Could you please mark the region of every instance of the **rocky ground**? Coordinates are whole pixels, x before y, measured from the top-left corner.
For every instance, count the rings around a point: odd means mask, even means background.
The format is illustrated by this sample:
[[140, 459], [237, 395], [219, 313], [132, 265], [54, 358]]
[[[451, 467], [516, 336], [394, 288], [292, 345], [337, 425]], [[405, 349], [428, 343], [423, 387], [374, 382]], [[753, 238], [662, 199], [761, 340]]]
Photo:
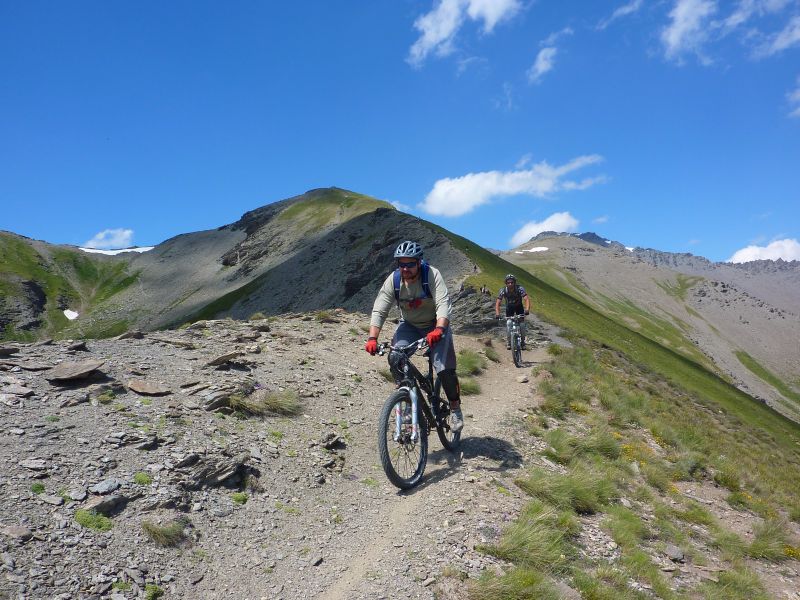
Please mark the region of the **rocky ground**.
[[[365, 315], [337, 312], [313, 315], [286, 315], [267, 321], [205, 321], [182, 330], [142, 334], [119, 339], [4, 346], [0, 358], [0, 487], [0, 597], [19, 598], [166, 598], [464, 598], [464, 586], [454, 574], [463, 573], [472, 578], [503, 563], [475, 550], [476, 545], [497, 540], [504, 526], [514, 520], [528, 499], [512, 482], [532, 464], [559, 469], [540, 455], [545, 443], [525, 432], [523, 417], [539, 400], [529, 366], [548, 360], [544, 348], [550, 337], [542, 327], [532, 325], [526, 369], [516, 369], [500, 343], [494, 342], [501, 358], [479, 378], [483, 393], [465, 398], [466, 425], [460, 451], [454, 455], [442, 449], [434, 434], [426, 476], [419, 488], [401, 493], [388, 483], [379, 464], [375, 426], [382, 402], [394, 387], [380, 375], [386, 360], [363, 353]], [[284, 391], [296, 393], [303, 407], [297, 416], [240, 417], [230, 414], [231, 396]], [[614, 560], [618, 553], [610, 536], [588, 517], [582, 520], [581, 544], [588, 560]], [[778, 597], [800, 581], [796, 568], [784, 567], [785, 580], [775, 592]], [[176, 545], [158, 545], [152, 532], [169, 525]], [[456, 348], [486, 349], [476, 336], [458, 335]], [[79, 524], [87, 509], [111, 519], [89, 523], [106, 531]], [[691, 578], [689, 566], [663, 558], [676, 575]], [[564, 585], [564, 598], [578, 597]]]
[[[181, 330], [116, 339], [6, 346], [0, 361], [0, 455], [4, 464], [0, 502], [2, 569], [0, 596], [32, 598], [140, 597], [157, 586], [169, 597], [235, 598], [392, 597], [399, 591], [411, 597], [429, 597], [443, 569], [451, 567], [476, 575], [495, 561], [475, 552], [473, 545], [497, 536], [503, 523], [514, 517], [523, 499], [520, 493], [499, 494], [496, 487], [513, 490], [511, 481], [533, 449], [517, 443], [509, 420], [532, 396], [530, 383], [516, 383], [513, 364], [484, 384], [487, 394], [466, 400], [467, 430], [460, 454], [451, 457], [434, 438], [426, 477], [419, 489], [401, 495], [387, 481], [378, 463], [375, 428], [380, 405], [392, 388], [379, 373], [386, 360], [362, 352], [364, 315], [337, 313], [330, 320], [294, 314], [269, 321], [208, 321]], [[239, 418], [225, 414], [230, 394], [255, 388], [296, 391], [304, 409], [295, 417]], [[177, 546], [159, 546], [143, 531], [143, 524], [182, 524], [183, 538]], [[110, 517], [111, 530], [99, 531], [76, 522], [78, 511], [88, 509]], [[458, 347], [483, 347], [473, 339], [458, 336]], [[493, 397], [510, 385], [512, 393]]]

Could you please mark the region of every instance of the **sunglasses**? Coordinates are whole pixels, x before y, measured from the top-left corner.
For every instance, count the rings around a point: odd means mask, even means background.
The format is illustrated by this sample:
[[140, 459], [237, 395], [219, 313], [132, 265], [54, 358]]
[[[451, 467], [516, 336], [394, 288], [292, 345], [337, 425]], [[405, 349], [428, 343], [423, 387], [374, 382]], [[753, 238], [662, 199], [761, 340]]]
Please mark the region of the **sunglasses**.
[[398, 262], [398, 267], [401, 269], [412, 269], [418, 265], [418, 263], [416, 262]]

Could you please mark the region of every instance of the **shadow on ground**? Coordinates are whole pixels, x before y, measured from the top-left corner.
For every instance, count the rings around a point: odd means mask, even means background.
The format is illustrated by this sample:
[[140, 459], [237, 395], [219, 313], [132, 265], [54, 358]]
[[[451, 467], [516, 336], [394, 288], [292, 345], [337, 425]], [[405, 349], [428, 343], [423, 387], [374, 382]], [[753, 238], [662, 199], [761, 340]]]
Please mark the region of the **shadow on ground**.
[[[493, 472], [500, 472], [521, 467], [523, 463], [523, 458], [513, 445], [506, 440], [489, 436], [469, 437], [462, 439], [459, 449], [452, 453], [443, 448], [438, 449], [429, 453], [428, 461], [429, 469], [422, 481], [418, 486], [410, 490], [397, 492], [403, 495], [412, 495], [424, 489], [458, 473], [463, 460], [475, 459], [481, 457], [497, 462], [497, 466], [483, 465], [482, 470]], [[435, 467], [431, 469], [431, 464], [440, 462]]]

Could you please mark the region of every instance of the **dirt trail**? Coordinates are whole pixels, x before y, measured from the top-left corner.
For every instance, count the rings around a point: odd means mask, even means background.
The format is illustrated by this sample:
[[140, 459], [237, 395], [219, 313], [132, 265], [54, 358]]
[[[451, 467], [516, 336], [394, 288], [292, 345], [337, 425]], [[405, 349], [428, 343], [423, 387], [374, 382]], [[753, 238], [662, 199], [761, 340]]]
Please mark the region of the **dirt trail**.
[[[461, 447], [455, 455], [443, 449], [435, 433], [429, 437], [430, 452], [424, 480], [418, 488], [405, 492], [396, 491], [386, 482], [382, 472], [376, 474], [384, 488], [384, 500], [370, 516], [369, 534], [344, 541], [336, 567], [339, 572], [319, 598], [326, 600], [394, 597], [399, 580], [405, 597], [432, 597], [437, 577], [447, 567], [462, 571], [464, 558], [474, 552], [472, 546], [480, 537], [479, 528], [495, 534], [497, 524], [506, 520], [516, 512], [522, 500], [512, 489], [510, 483], [523, 467], [526, 448], [521, 448], [510, 437], [509, 420], [522, 415], [518, 410], [533, 405], [532, 383], [516, 381], [521, 375], [528, 374], [535, 361], [545, 361], [547, 356], [543, 349], [525, 351], [526, 368], [515, 368], [509, 353], [500, 347], [501, 364], [490, 363], [486, 372], [480, 376], [481, 394], [464, 398], [466, 422]], [[460, 337], [456, 339], [457, 349], [481, 347], [474, 338]], [[477, 563], [486, 557], [466, 558]]]

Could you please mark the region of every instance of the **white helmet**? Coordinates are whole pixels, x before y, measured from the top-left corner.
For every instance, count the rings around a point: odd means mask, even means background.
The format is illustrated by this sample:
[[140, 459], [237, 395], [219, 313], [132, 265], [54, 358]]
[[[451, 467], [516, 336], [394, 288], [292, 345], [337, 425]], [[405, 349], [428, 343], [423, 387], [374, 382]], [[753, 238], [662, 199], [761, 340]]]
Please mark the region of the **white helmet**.
[[421, 259], [423, 255], [423, 250], [421, 245], [413, 241], [404, 241], [398, 245], [394, 253], [394, 258], [412, 258]]

